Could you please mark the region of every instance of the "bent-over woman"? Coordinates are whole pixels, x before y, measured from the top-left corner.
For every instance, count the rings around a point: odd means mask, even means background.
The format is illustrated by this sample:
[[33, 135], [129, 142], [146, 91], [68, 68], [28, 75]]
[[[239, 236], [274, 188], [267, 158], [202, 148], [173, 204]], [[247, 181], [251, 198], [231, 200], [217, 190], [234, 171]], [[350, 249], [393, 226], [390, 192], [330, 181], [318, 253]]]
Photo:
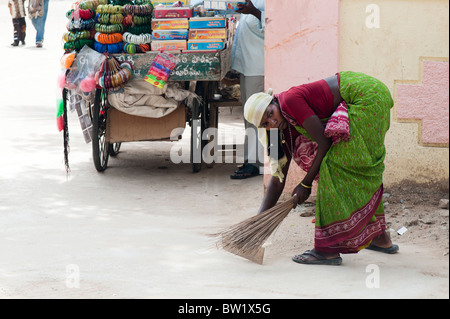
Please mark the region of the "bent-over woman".
[[[385, 231], [386, 225], [382, 200], [384, 163], [386, 152], [384, 143], [386, 134], [390, 126], [390, 110], [393, 106], [393, 101], [389, 90], [382, 82], [365, 74], [353, 72], [341, 72], [329, 78], [316, 82], [295, 87], [278, 95], [259, 93], [252, 96], [245, 105], [244, 115], [248, 121], [265, 130], [260, 130], [260, 139], [268, 148], [272, 177], [270, 181], [260, 209], [260, 213], [276, 205], [284, 189], [288, 171], [292, 158], [307, 174], [291, 194], [296, 197], [296, 205], [302, 203], [310, 197], [313, 181], [318, 180], [316, 203], [315, 234], [315, 248], [292, 258], [296, 262], [306, 264], [320, 264], [339, 265], [343, 262], [340, 254], [356, 253], [365, 248], [391, 254], [398, 252], [399, 247], [393, 244]], [[279, 142], [275, 143], [273, 136], [278, 136]], [[279, 134], [274, 135], [272, 129], [277, 129]]]

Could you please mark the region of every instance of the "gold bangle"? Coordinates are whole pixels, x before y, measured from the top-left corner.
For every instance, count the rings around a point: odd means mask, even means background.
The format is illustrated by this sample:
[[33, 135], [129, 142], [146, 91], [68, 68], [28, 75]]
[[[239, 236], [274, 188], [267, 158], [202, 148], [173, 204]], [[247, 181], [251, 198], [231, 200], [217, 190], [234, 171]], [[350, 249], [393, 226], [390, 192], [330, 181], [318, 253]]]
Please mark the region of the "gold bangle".
[[308, 189], [312, 189], [312, 186], [308, 186], [306, 185], [302, 182], [301, 181], [300, 185], [305, 188]]

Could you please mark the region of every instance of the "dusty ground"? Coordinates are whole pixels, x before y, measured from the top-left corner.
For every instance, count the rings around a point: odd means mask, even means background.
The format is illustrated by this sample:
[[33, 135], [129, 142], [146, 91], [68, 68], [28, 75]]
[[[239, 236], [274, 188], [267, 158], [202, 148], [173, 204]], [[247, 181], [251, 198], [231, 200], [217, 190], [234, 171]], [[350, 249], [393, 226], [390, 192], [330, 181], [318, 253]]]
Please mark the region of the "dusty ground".
[[[399, 244], [401, 249], [402, 244], [414, 245], [427, 248], [433, 254], [438, 257], [446, 257], [449, 253], [449, 208], [440, 208], [440, 201], [448, 198], [448, 192], [424, 186], [411, 184], [392, 188], [386, 188], [383, 200], [385, 208], [387, 227], [394, 243]], [[292, 252], [298, 247], [298, 253], [304, 248], [305, 242], [313, 247], [313, 239], [314, 198], [311, 198], [308, 202], [294, 210], [269, 242], [279, 249]], [[286, 245], [281, 245], [280, 238], [291, 241], [291, 246], [288, 250]], [[406, 226], [407, 231], [401, 236], [397, 231]], [[294, 239], [300, 235], [304, 239], [300, 241]]]
[[[122, 151], [104, 174], [98, 174], [93, 166], [91, 146], [84, 143], [77, 117], [71, 113], [69, 119], [71, 138], [71, 175], [65, 175], [62, 151], [62, 136], [56, 131], [55, 82], [59, 70], [58, 61], [62, 53], [60, 39], [66, 22], [65, 15], [70, 1], [51, 1], [46, 38], [43, 49], [36, 49], [33, 44], [34, 30], [29, 22], [26, 46], [11, 48], [12, 26], [5, 0], [1, 0], [0, 23], [6, 39], [0, 47], [5, 76], [0, 79], [3, 101], [0, 105], [0, 274], [0, 298], [147, 298], [151, 299], [170, 298], [190, 299], [201, 298], [242, 299], [359, 298], [449, 298], [448, 210], [441, 212], [438, 205], [441, 198], [448, 198], [448, 194], [427, 188], [405, 186], [385, 190], [391, 195], [385, 199], [388, 223], [395, 231], [404, 226], [409, 229], [402, 237], [393, 233], [393, 240], [401, 246], [400, 254], [392, 256], [366, 251], [357, 255], [345, 256], [342, 267], [309, 267], [291, 262], [290, 257], [312, 247], [313, 231], [312, 217], [300, 217], [301, 213], [314, 208], [304, 206], [289, 215], [270, 240], [262, 266], [216, 249], [207, 234], [255, 215], [263, 195], [262, 176], [246, 181], [233, 181], [229, 177], [236, 164], [221, 164], [193, 175], [188, 164], [174, 165], [170, 160], [171, 143], [130, 143], [123, 146]], [[380, 287], [373, 289], [367, 286], [367, 268], [370, 264], [380, 267]], [[242, 130], [242, 116], [228, 113], [225, 128]]]

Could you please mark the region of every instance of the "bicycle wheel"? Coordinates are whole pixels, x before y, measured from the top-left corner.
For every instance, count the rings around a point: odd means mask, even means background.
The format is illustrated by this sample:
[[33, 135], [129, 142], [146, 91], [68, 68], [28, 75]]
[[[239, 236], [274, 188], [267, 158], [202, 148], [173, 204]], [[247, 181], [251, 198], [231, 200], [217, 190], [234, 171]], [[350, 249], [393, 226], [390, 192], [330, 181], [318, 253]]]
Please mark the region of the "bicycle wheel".
[[107, 167], [109, 156], [110, 143], [106, 141], [107, 118], [107, 94], [106, 90], [100, 89], [96, 89], [93, 110], [93, 130], [94, 134], [97, 138], [93, 138], [93, 159], [95, 167], [98, 172], [103, 172]]

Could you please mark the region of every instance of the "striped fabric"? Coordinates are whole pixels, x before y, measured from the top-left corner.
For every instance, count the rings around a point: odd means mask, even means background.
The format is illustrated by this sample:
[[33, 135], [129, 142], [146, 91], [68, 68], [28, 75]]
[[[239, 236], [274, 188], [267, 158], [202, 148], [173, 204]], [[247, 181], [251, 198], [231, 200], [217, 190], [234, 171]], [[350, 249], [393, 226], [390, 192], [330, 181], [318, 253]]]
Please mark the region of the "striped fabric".
[[342, 141], [347, 142], [350, 140], [349, 118], [348, 113], [348, 109], [346, 103], [342, 102], [338, 107], [334, 113], [330, 118], [328, 122], [324, 132], [325, 136], [332, 139], [334, 145], [335, 145]]
[[25, 0], [9, 0], [8, 2], [8, 6], [10, 10], [11, 15], [13, 19], [17, 18], [21, 18], [26, 16], [25, 4]]

